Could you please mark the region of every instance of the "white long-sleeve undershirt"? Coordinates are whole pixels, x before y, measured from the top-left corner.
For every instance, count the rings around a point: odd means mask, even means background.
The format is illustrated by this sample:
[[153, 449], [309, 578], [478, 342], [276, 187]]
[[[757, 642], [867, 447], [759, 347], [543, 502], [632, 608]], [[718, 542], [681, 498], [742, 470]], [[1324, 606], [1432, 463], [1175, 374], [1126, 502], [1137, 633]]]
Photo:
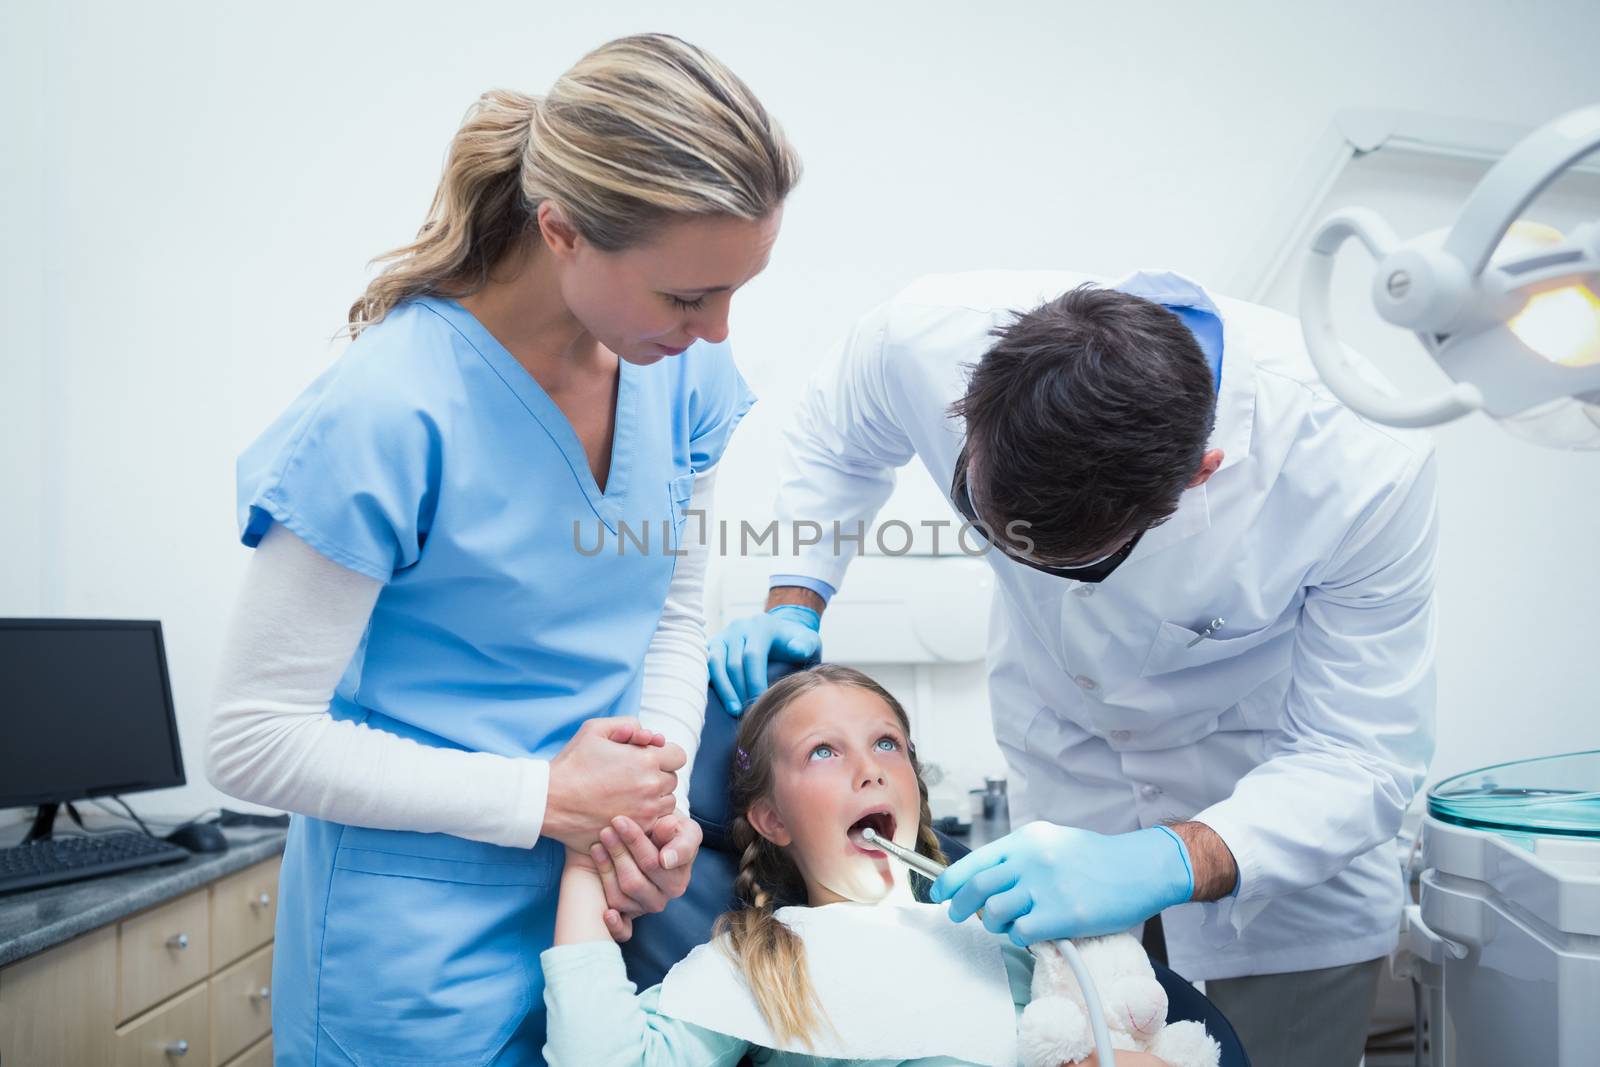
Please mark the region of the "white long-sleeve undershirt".
[[[216, 788], [245, 801], [351, 825], [448, 834], [500, 845], [527, 848], [538, 842], [547, 804], [549, 761], [433, 747], [328, 714], [332, 694], [364, 635], [383, 583], [328, 560], [287, 529], [274, 525], [255, 550], [233, 612], [221, 658], [208, 741], [208, 774]], [[697, 475], [689, 507], [701, 514], [689, 519], [662, 615], [644, 658], [640, 722], [683, 748], [690, 762], [678, 775], [679, 806], [685, 809], [689, 776], [705, 714], [707, 674], [703, 592], [715, 471]]]

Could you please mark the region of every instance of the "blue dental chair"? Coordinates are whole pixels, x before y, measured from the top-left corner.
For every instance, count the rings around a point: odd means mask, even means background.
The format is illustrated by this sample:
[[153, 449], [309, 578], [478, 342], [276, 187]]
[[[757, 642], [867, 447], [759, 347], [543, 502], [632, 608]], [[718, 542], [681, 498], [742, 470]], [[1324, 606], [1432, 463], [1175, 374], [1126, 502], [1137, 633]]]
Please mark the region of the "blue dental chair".
[[[697, 946], [711, 940], [714, 919], [735, 905], [734, 887], [739, 861], [732, 839], [728, 781], [738, 720], [727, 714], [721, 701], [708, 686], [708, 707], [691, 781], [689, 798], [692, 814], [705, 836], [686, 892], [658, 914], [635, 919], [633, 937], [621, 947], [630, 980], [641, 990], [659, 983], [670, 968]], [[1249, 1067], [1248, 1057], [1226, 1017], [1201, 993], [1165, 965], [1152, 960], [1155, 973], [1169, 999], [1168, 1021], [1199, 1020], [1221, 1047], [1220, 1067]], [[959, 841], [939, 833], [944, 853], [953, 861], [971, 850]], [[770, 680], [776, 681], [796, 668], [776, 662], [769, 664]]]

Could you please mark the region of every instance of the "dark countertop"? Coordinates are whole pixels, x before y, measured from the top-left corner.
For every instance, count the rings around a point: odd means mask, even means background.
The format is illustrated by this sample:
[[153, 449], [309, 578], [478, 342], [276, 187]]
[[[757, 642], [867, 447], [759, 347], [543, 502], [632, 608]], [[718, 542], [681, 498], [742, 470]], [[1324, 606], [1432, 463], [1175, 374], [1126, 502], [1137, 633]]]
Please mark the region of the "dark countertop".
[[1011, 829], [1008, 810], [1003, 808], [996, 815], [986, 819], [979, 812], [971, 815], [971, 829], [964, 835], [949, 835], [951, 839], [960, 842], [968, 848], [974, 850], [1009, 833]]
[[0, 967], [64, 942], [76, 936], [177, 897], [283, 852], [286, 833], [282, 829], [230, 828], [224, 831], [231, 845], [227, 852], [194, 854], [182, 862], [144, 868], [53, 886], [0, 895]]

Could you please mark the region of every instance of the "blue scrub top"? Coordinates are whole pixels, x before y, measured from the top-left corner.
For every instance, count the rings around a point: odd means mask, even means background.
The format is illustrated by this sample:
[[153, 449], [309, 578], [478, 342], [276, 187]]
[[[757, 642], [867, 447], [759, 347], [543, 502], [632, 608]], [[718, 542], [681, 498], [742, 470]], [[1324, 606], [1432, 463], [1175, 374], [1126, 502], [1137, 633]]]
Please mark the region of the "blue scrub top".
[[[383, 582], [365, 637], [334, 694], [330, 713], [433, 745], [536, 758], [552, 758], [586, 718], [637, 712], [643, 659], [665, 604], [695, 474], [714, 465], [753, 398], [723, 345], [701, 345], [649, 367], [621, 363], [611, 465], [605, 494], [596, 485], [576, 432], [539, 385], [469, 312], [452, 300], [425, 298], [404, 303], [359, 338], [241, 457], [238, 468], [241, 538], [251, 546], [277, 521], [329, 559]], [[532, 849], [514, 849], [445, 835], [356, 827], [296, 815], [283, 858], [274, 955], [273, 1031], [278, 1062], [369, 1067], [436, 1062], [520, 1067], [543, 1062], [544, 1018], [539, 952], [551, 943], [563, 846], [545, 837]]]
[[459, 302], [423, 297], [403, 304], [367, 331], [243, 455], [238, 464], [239, 518], [244, 544], [254, 546], [273, 522], [281, 523], [329, 559], [384, 582], [366, 637], [337, 689], [331, 712], [427, 742], [520, 757], [552, 758], [586, 718], [637, 712], [643, 658], [663, 608], [695, 474], [714, 466], [753, 398], [724, 345], [697, 344], [682, 355], [647, 367], [621, 362], [611, 466], [603, 494], [593, 478], [581, 443], [562, 412], [507, 350]]

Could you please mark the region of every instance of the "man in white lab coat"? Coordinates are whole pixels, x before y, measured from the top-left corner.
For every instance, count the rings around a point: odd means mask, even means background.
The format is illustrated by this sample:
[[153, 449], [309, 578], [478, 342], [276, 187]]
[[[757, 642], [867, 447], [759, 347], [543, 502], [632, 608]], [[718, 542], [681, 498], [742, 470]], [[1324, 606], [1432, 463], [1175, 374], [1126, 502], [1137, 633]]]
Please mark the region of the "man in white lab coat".
[[815, 652], [817, 623], [860, 543], [851, 536], [890, 495], [895, 469], [916, 457], [992, 543], [986, 555], [997, 576], [989, 659], [993, 729], [1009, 764], [1013, 833], [954, 865], [934, 888], [958, 919], [985, 908], [984, 921], [1019, 942], [1124, 929], [1161, 913], [1172, 967], [1206, 987], [1240, 1031], [1256, 1064], [1356, 1064], [1382, 959], [1393, 948], [1403, 896], [1395, 836], [1432, 753], [1436, 464], [1427, 437], [1369, 424], [1331, 397], [1309, 364], [1296, 320], [1252, 304], [1215, 297], [1175, 273], [1144, 273], [1106, 286], [1072, 274], [990, 272], [925, 278], [860, 320], [834, 361], [811, 382], [792, 428], [778, 500], [779, 518], [840, 531], [777, 566], [765, 615], [736, 621], [711, 645], [711, 677], [730, 707], [748, 703], [765, 685], [765, 661]]

